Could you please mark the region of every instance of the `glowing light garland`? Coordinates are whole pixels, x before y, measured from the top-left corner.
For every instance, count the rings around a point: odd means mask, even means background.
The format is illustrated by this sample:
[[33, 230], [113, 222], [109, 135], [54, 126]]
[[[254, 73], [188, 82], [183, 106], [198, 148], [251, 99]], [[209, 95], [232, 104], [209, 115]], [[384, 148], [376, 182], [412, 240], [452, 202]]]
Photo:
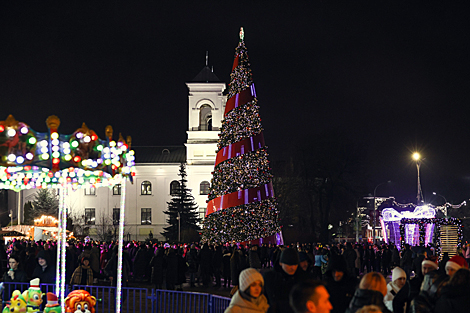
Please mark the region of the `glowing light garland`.
[[230, 242], [242, 242], [250, 240], [256, 240], [273, 236], [275, 243], [282, 244], [281, 229], [279, 225], [279, 215], [271, 183], [272, 177], [262, 131], [261, 120], [246, 47], [242, 35], [236, 49], [229, 87], [226, 106], [218, 143], [218, 156], [214, 170], [208, 198], [208, 205], [201, 235], [203, 242], [219, 243]]
[[118, 259], [117, 278], [116, 301], [116, 312], [119, 313], [121, 306], [121, 300], [122, 278], [122, 262], [123, 244], [124, 230], [125, 208], [126, 181], [123, 179], [121, 183], [121, 198], [120, 209], [119, 232], [119, 238]]

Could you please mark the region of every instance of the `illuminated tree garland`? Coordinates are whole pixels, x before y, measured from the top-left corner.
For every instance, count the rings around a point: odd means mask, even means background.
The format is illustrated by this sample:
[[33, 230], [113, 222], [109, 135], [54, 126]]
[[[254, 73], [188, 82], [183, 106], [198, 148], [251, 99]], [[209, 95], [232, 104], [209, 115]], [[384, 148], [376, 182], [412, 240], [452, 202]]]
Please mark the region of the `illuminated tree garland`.
[[267, 159], [268, 155], [265, 149], [260, 149], [253, 152], [247, 153], [228, 160], [217, 165], [213, 173], [209, 195], [210, 200], [223, 195], [243, 189], [253, 188], [268, 183], [272, 178], [270, 171], [269, 162]]
[[217, 158], [221, 162], [216, 164], [211, 182], [208, 207], [201, 234], [203, 242], [219, 243], [230, 242], [241, 242], [269, 237], [277, 233], [276, 243], [282, 243], [281, 228], [279, 224], [279, 215], [271, 183], [272, 177], [262, 131], [261, 120], [246, 47], [243, 38], [243, 30], [241, 30], [240, 41], [235, 53], [235, 58], [228, 93], [228, 99], [224, 118], [219, 136]]
[[211, 214], [204, 222], [204, 227], [202, 233], [203, 238], [207, 241], [214, 243], [237, 242], [241, 242], [266, 237], [281, 231], [279, 224], [272, 221], [279, 221], [279, 213], [276, 207], [277, 204], [275, 199], [268, 199], [263, 201], [245, 205], [228, 208]]

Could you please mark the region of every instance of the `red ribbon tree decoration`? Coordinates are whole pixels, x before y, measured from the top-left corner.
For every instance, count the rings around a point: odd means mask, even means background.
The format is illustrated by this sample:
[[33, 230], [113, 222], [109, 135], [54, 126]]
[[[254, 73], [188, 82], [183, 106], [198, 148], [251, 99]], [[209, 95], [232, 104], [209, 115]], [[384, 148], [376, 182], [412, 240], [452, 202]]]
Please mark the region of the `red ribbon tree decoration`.
[[267, 151], [262, 131], [261, 120], [246, 47], [244, 42], [243, 29], [240, 30], [240, 41], [236, 49], [224, 118], [219, 136], [218, 148], [202, 235], [202, 241], [216, 243], [253, 241], [262, 238], [269, 238], [271, 242], [279, 243], [281, 236], [277, 236], [277, 241], [275, 235], [280, 234], [279, 215], [272, 185], [272, 176], [270, 170]]

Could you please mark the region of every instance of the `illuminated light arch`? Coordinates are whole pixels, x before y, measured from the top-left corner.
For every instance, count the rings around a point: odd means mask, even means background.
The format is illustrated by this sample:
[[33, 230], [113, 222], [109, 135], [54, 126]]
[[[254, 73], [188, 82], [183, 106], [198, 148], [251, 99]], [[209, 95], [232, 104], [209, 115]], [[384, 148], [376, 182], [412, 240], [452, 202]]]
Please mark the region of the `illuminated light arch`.
[[65, 204], [65, 188], [112, 187], [117, 184], [121, 184], [121, 201], [119, 231], [119, 243], [116, 300], [116, 312], [120, 312], [121, 301], [122, 271], [122, 258], [126, 179], [132, 181], [135, 174], [135, 160], [134, 151], [130, 150], [131, 142], [130, 136], [125, 141], [120, 134], [117, 142], [112, 139], [113, 131], [111, 126], [107, 126], [105, 131], [107, 139], [101, 140], [94, 131], [90, 129], [84, 124], [71, 135], [60, 134], [58, 130], [61, 120], [56, 116], [49, 116], [46, 121], [48, 132], [44, 133], [37, 132], [30, 128], [26, 123], [18, 121], [10, 114], [5, 121], [0, 121], [0, 189], [7, 189], [17, 191], [36, 188], [59, 188], [59, 205], [58, 224], [59, 228], [56, 281], [56, 292], [61, 300], [62, 311], [65, 311], [65, 262], [66, 224], [67, 216]]

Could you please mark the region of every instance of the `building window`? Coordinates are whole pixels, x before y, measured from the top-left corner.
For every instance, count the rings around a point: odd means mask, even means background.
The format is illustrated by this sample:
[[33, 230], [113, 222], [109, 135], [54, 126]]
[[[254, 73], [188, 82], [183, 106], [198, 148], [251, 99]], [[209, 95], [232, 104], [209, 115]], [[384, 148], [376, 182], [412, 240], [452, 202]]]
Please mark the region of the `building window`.
[[144, 225], [151, 225], [151, 208], [141, 208], [141, 224]]
[[92, 186], [90, 187], [86, 187], [85, 190], [85, 195], [96, 195], [96, 188]]
[[152, 193], [152, 186], [150, 182], [148, 181], [143, 181], [141, 185], [141, 195], [151, 195]]
[[207, 195], [209, 194], [210, 184], [209, 182], [205, 181], [204, 181], [200, 183], [200, 195]]
[[177, 195], [179, 192], [180, 188], [180, 184], [179, 182], [175, 180], [170, 183], [170, 194], [173, 195]]
[[113, 208], [113, 215], [112, 217], [113, 221], [113, 225], [118, 225], [120, 220], [120, 208]]
[[95, 208], [85, 208], [85, 224], [88, 225], [95, 225]]
[[113, 186], [113, 195], [121, 195], [121, 184], [117, 184]]

